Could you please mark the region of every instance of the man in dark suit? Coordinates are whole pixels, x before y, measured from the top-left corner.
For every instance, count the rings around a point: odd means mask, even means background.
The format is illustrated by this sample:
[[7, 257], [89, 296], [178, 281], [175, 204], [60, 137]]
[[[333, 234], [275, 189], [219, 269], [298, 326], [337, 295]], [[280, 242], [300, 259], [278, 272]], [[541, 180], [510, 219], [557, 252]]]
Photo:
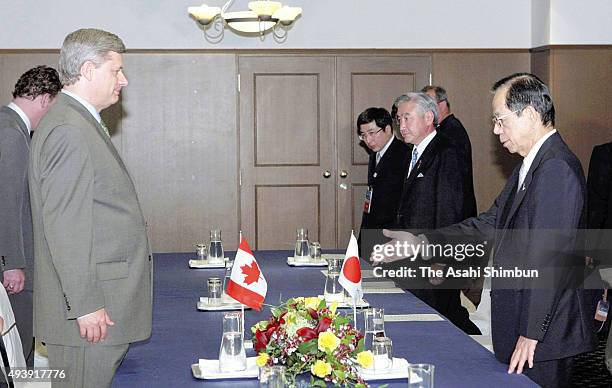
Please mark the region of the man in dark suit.
[[30, 135], [42, 117], [48, 110], [62, 87], [56, 70], [46, 66], [38, 66], [27, 71], [20, 77], [15, 86], [11, 103], [0, 108], [0, 270], [2, 274], [2, 284], [7, 290], [22, 342], [24, 355], [28, 366], [33, 366], [34, 353], [32, 328], [33, 256], [32, 222], [27, 179], [27, 167], [30, 143]]
[[[395, 228], [419, 230], [429, 230], [451, 225], [470, 217], [469, 204], [473, 202], [473, 191], [467, 190], [468, 180], [464, 171], [456, 168], [460, 164], [461, 157], [456, 148], [451, 145], [447, 138], [438, 135], [435, 127], [438, 122], [438, 114], [435, 100], [423, 93], [409, 93], [396, 99], [397, 110], [397, 118], [404, 141], [413, 145], [407, 177], [404, 181], [400, 203], [396, 218]], [[449, 319], [468, 334], [480, 334], [478, 328], [470, 321], [467, 310], [461, 305], [459, 290], [446, 287], [438, 287], [444, 279], [423, 279], [423, 284], [411, 282], [403, 284], [413, 293]]]
[[67, 368], [68, 380], [57, 381], [59, 387], [110, 387], [115, 372], [128, 350], [130, 343], [150, 337], [152, 320], [152, 263], [146, 225], [133, 180], [111, 140], [109, 131], [100, 116], [100, 111], [118, 102], [121, 90], [129, 84], [123, 72], [122, 54], [126, 49], [121, 39], [112, 33], [95, 29], [80, 29], [69, 34], [65, 39], [60, 52], [59, 72], [64, 88], [53, 106], [41, 121], [32, 141], [29, 169], [29, 179], [33, 221], [35, 264], [34, 328], [36, 336], [47, 344], [50, 369]]
[[[470, 139], [466, 130], [461, 122], [451, 111], [451, 105], [446, 91], [443, 87], [435, 85], [429, 85], [422, 88], [421, 92], [425, 93], [431, 97], [436, 101], [439, 114], [439, 124], [436, 129], [438, 133], [448, 138], [452, 144], [460, 151], [462, 165], [465, 170], [468, 181], [466, 188], [468, 194], [468, 198], [473, 198], [473, 202], [466, 204], [467, 208], [466, 211], [470, 217], [477, 215], [477, 206], [474, 193], [473, 178], [472, 149]], [[480, 303], [482, 289], [484, 278], [480, 277], [469, 282], [469, 287], [463, 290], [464, 294], [476, 305]]]
[[[588, 179], [588, 210], [589, 248], [591, 256], [599, 262], [601, 267], [599, 270], [601, 278], [604, 282], [604, 287], [612, 288], [612, 258], [610, 248], [610, 238], [612, 230], [612, 142], [593, 147], [589, 166]], [[609, 371], [612, 372], [612, 329], [608, 336], [606, 351], [606, 363]]]
[[407, 145], [395, 137], [393, 133], [391, 116], [386, 109], [371, 107], [362, 112], [357, 118], [357, 133], [360, 139], [372, 152], [369, 157], [368, 172], [368, 189], [365, 196], [360, 235], [360, 248], [364, 243], [363, 250], [365, 256], [369, 257], [373, 243], [380, 240], [382, 229], [390, 227], [394, 224], [401, 195], [403, 182], [407, 172], [409, 149]]
[[[516, 276], [512, 278], [492, 277], [491, 303], [492, 337], [495, 354], [500, 361], [509, 364], [508, 373], [524, 373], [537, 383], [545, 387], [569, 386], [573, 356], [594, 349], [596, 340], [593, 329], [592, 310], [578, 281], [584, 270], [584, 258], [576, 253], [580, 244], [579, 230], [585, 226], [586, 184], [580, 163], [554, 128], [555, 111], [548, 87], [532, 74], [520, 73], [502, 79], [494, 85], [493, 112], [494, 132], [508, 151], [524, 157], [522, 165], [516, 168], [501, 193], [488, 211], [455, 225], [425, 235], [415, 236], [407, 232], [384, 231], [387, 236], [409, 244], [448, 242], [447, 236], [458, 234], [494, 242], [492, 254], [494, 268], [536, 269], [538, 278]], [[400, 258], [396, 256], [382, 259], [391, 262]]]

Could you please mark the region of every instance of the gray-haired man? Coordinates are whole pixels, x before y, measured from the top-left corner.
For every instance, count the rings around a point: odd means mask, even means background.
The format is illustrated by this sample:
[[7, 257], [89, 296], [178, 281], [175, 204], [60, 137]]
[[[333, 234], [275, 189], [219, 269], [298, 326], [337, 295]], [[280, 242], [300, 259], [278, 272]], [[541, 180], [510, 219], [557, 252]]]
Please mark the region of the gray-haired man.
[[151, 331], [152, 291], [152, 264], [145, 223], [133, 182], [111, 141], [108, 130], [102, 121], [99, 112], [118, 101], [121, 89], [129, 84], [123, 72], [122, 54], [125, 50], [123, 42], [114, 34], [94, 29], [80, 29], [65, 38], [60, 54], [59, 71], [64, 88], [56, 103], [43, 119], [33, 139], [29, 175], [35, 243], [35, 334], [48, 345], [50, 368], [68, 368], [68, 381], [61, 381], [57, 386], [82, 387], [110, 387], [115, 372], [126, 353], [130, 343], [148, 338]]

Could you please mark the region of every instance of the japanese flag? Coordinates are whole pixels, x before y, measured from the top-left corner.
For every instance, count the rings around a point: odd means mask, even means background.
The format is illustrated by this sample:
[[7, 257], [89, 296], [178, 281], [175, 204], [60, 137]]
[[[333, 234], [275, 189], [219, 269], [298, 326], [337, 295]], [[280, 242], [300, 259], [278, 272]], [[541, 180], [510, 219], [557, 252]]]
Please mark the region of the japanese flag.
[[240, 245], [236, 255], [231, 274], [226, 290], [226, 294], [241, 303], [257, 310], [261, 310], [267, 291], [267, 283], [263, 275], [246, 240], [241, 237]]
[[352, 231], [351, 236], [345, 255], [345, 257], [339, 278], [339, 282], [343, 287], [351, 296], [355, 300], [360, 300], [363, 294], [361, 279], [361, 269], [359, 257], [357, 241]]

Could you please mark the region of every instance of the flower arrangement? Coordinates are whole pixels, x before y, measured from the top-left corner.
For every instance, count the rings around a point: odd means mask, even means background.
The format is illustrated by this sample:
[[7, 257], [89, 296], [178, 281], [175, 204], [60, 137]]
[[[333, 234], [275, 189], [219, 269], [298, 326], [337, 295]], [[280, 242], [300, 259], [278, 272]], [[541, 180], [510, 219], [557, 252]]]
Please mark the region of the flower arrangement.
[[363, 335], [351, 326], [349, 318], [336, 313], [337, 302], [327, 308], [325, 300], [317, 297], [301, 297], [289, 299], [279, 307], [272, 308], [272, 317], [267, 321], [260, 321], [251, 328], [254, 338], [254, 349], [258, 353], [257, 366], [285, 364], [289, 381], [294, 383], [297, 375], [306, 372], [312, 373], [310, 385], [324, 387], [328, 381], [336, 385], [363, 387], [368, 386], [358, 373], [357, 366], [368, 368], [374, 363], [371, 351], [363, 351]]

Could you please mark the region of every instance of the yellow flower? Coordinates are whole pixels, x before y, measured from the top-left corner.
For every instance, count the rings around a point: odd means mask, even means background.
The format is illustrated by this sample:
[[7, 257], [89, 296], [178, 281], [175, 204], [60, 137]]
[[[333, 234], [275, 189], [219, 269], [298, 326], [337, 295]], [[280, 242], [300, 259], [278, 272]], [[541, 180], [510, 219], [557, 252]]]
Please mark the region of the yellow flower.
[[324, 331], [326, 332], [319, 333], [318, 340], [318, 349], [321, 351], [334, 351], [339, 345], [341, 341], [336, 335], [328, 331]]
[[330, 364], [321, 360], [317, 360], [311, 367], [311, 373], [316, 376], [322, 378], [332, 373], [332, 368]]
[[336, 301], [332, 302], [332, 303], [329, 308], [332, 314], [335, 315], [338, 304], [338, 303], [339, 302]]
[[374, 360], [373, 354], [372, 352], [368, 350], [369, 351], [363, 351], [357, 354], [357, 362], [364, 368], [371, 368], [373, 364]]
[[256, 359], [256, 363], [258, 367], [262, 367], [265, 366], [270, 358], [268, 354], [262, 352], [261, 354], [260, 352]]
[[320, 299], [317, 297], [306, 297], [308, 298], [304, 298], [305, 307], [307, 308], [311, 308], [315, 310], [317, 309], [320, 303], [321, 299]]
[[304, 297], [298, 297], [294, 298], [294, 301], [298, 303], [304, 302]]

